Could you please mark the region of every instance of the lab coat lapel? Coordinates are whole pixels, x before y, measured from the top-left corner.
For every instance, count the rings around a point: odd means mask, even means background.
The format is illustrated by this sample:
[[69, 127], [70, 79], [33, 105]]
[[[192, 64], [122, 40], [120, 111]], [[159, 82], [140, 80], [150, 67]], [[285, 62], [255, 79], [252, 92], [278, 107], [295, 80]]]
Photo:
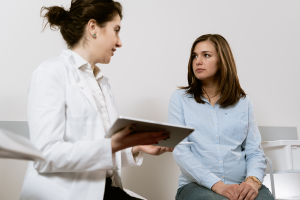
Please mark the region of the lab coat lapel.
[[104, 77], [99, 80], [98, 81], [98, 82], [102, 89], [102, 91], [104, 95], [108, 111], [111, 125], [112, 125], [117, 118], [118, 117], [116, 108], [113, 97], [111, 93], [110, 88], [108, 81], [109, 80], [105, 77]]
[[[75, 61], [74, 54], [72, 57], [68, 57], [68, 61], [72, 66], [71, 65], [71, 70], [73, 73], [75, 81], [77, 84], [82, 93], [84, 94], [91, 104], [92, 106], [98, 114], [99, 117], [101, 117], [99, 112], [94, 98], [87, 84], [86, 84], [84, 79], [80, 73], [78, 66], [76, 66]], [[69, 54], [72, 55], [71, 51], [65, 51], [64, 54], [69, 55]], [[79, 64], [77, 65], [81, 66], [80, 62], [84, 63], [86, 61], [82, 60], [78, 60]]]
[[94, 98], [90, 90], [86, 84], [83, 78], [80, 74], [79, 71], [77, 72], [80, 78], [79, 77], [79, 82], [77, 84], [79, 87], [81, 91], [86, 97], [90, 102], [95, 110], [98, 114], [99, 115], [98, 109]]

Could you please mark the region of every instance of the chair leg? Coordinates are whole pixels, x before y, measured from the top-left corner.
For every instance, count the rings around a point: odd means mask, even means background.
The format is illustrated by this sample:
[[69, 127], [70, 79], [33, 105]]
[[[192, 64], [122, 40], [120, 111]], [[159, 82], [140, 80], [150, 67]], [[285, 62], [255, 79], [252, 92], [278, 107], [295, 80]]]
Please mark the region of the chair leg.
[[265, 157], [269, 166], [270, 175], [271, 185], [272, 194], [275, 200], [276, 200], [275, 190], [274, 181], [273, 169], [272, 162], [270, 159], [271, 158]]

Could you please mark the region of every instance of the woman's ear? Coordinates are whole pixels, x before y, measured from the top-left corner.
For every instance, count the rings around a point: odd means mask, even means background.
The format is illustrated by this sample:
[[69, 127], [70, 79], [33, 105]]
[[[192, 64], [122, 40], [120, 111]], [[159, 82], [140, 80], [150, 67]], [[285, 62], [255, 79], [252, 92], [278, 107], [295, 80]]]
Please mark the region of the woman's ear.
[[87, 33], [94, 38], [97, 37], [97, 25], [96, 20], [92, 19], [87, 23]]

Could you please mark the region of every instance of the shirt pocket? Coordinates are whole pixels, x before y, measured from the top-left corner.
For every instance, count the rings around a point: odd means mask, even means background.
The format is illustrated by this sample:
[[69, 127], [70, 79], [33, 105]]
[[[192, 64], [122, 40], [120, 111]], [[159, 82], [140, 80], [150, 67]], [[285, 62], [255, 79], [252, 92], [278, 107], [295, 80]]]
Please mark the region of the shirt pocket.
[[224, 113], [223, 116], [223, 135], [224, 135], [234, 140], [240, 144], [243, 142], [246, 137], [248, 127], [247, 118], [247, 114], [242, 112], [243, 113]]

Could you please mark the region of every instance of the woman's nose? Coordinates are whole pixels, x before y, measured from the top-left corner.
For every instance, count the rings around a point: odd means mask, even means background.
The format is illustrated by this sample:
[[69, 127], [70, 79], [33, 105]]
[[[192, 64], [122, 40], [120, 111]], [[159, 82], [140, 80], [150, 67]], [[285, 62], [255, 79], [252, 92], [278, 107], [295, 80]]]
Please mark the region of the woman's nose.
[[117, 47], [119, 48], [122, 47], [122, 43], [120, 37], [117, 41], [116, 46]]
[[201, 56], [198, 56], [196, 59], [196, 65], [202, 65], [203, 64], [203, 60]]

